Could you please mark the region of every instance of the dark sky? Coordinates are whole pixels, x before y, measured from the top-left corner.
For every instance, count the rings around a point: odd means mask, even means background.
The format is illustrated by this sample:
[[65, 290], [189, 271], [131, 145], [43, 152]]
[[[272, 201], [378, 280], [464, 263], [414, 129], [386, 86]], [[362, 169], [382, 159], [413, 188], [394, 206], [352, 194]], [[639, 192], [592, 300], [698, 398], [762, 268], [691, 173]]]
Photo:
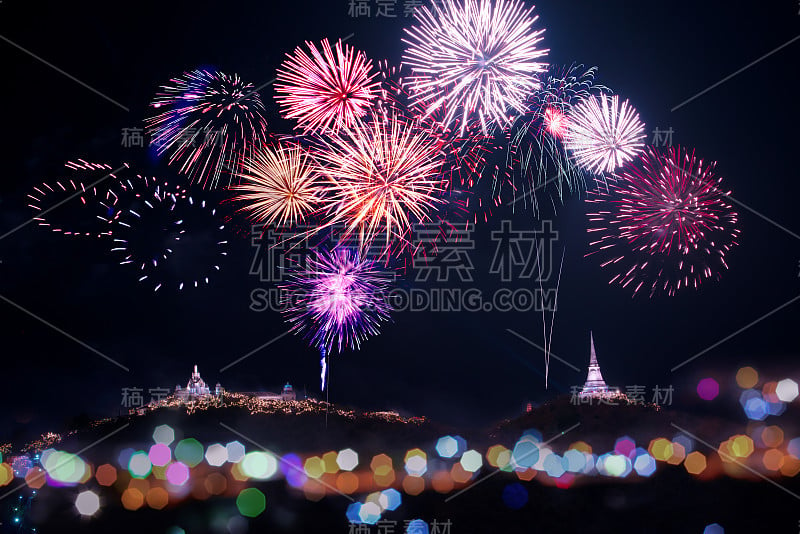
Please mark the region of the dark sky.
[[[347, 352], [333, 361], [331, 400], [370, 409], [397, 409], [454, 423], [483, 423], [516, 413], [527, 400], [542, 401], [585, 381], [589, 331], [593, 332], [606, 381], [618, 385], [674, 385], [677, 398], [690, 396], [698, 378], [711, 375], [728, 381], [741, 363], [778, 370], [792, 368], [800, 348], [794, 327], [800, 302], [789, 306], [673, 373], [670, 369], [800, 294], [800, 249], [796, 238], [740, 208], [741, 245], [728, 256], [731, 268], [720, 281], [674, 297], [632, 298], [626, 290], [606, 284], [609, 277], [587, 253], [585, 206], [574, 196], [559, 208], [554, 222], [561, 236], [556, 250], [566, 249], [552, 352], [581, 368], [580, 374], [553, 360], [550, 389], [545, 391], [542, 353], [506, 332], [510, 328], [542, 345], [541, 315], [534, 313], [400, 313], [358, 352]], [[58, 177], [66, 159], [132, 163], [138, 169], [174, 180], [174, 172], [139, 148], [121, 148], [121, 129], [140, 126], [157, 85], [182, 72], [202, 65], [237, 73], [258, 86], [272, 79], [283, 55], [304, 41], [353, 35], [349, 42], [376, 60], [400, 61], [404, 0], [398, 0], [399, 18], [351, 18], [347, 0], [248, 3], [234, 2], [39, 3], [35, 1], [3, 0], [0, 4], [0, 35], [121, 103], [127, 112], [6, 42], [1, 42], [3, 125], [0, 234], [32, 217], [25, 196], [35, 184]], [[153, 295], [119, 267], [101, 242], [70, 243], [31, 224], [0, 240], [0, 294], [131, 369], [127, 373], [6, 302], [0, 302], [2, 337], [1, 437], [50, 429], [83, 412], [98, 417], [117, 413], [123, 387], [153, 388], [185, 383], [195, 362], [207, 381], [240, 390], [274, 389], [288, 379], [298, 388], [318, 389], [318, 355], [299, 338], [288, 336], [223, 372], [219, 370], [287, 329], [279, 313], [249, 311], [251, 290], [267, 286], [248, 273], [254, 250], [246, 237], [231, 232], [231, 255], [211, 287], [202, 291]], [[674, 112], [670, 109], [800, 34], [800, 5], [794, 0], [767, 2], [654, 2], [557, 0], [537, 4], [551, 63], [581, 62], [599, 67], [598, 81], [631, 100], [648, 128], [674, 129], [674, 143], [694, 148], [703, 159], [718, 161], [717, 170], [737, 199], [792, 231], [800, 232], [796, 203], [800, 189], [796, 162], [798, 141], [797, 70], [800, 42], [791, 44]], [[489, 235], [505, 217], [522, 229], [535, 224], [531, 214], [500, 210], [476, 231], [473, 257], [478, 288], [490, 293], [503, 285], [488, 272], [493, 248]], [[271, 131], [288, 133], [291, 125], [279, 118], [272, 86], [262, 90]], [[516, 281], [508, 287], [525, 287], [531, 281]]]

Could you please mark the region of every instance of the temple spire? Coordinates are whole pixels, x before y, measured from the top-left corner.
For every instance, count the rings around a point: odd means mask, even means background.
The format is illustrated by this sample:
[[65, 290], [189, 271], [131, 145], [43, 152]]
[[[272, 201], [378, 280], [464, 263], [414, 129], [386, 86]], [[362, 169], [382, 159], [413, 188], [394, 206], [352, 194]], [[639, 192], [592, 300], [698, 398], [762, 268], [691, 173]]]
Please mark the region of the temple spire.
[[619, 388], [607, 386], [603, 378], [597, 359], [595, 346], [594, 345], [593, 334], [590, 330], [590, 359], [586, 382], [579, 394], [581, 398], [596, 396], [605, 397], [619, 395]]

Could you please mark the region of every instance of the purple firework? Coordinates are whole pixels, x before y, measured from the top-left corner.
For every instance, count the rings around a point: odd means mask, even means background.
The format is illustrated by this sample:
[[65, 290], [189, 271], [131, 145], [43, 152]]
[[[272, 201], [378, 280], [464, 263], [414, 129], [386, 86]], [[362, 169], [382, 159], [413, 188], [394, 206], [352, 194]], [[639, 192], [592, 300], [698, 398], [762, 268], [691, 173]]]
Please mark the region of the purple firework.
[[292, 331], [300, 333], [324, 354], [335, 347], [340, 353], [344, 345], [354, 349], [360, 348], [360, 343], [371, 335], [378, 335], [380, 324], [389, 318], [389, 307], [385, 298], [389, 285], [389, 279], [385, 272], [375, 268], [373, 262], [362, 258], [354, 249], [336, 248], [331, 251], [318, 251], [316, 255], [309, 258], [306, 267], [298, 266], [289, 273], [288, 281], [283, 288], [289, 301], [285, 314]]
[[178, 165], [180, 173], [188, 176], [190, 180], [211, 188], [216, 187], [224, 170], [231, 176], [238, 170], [240, 160], [251, 145], [260, 145], [266, 142], [266, 121], [264, 117], [265, 109], [259, 95], [253, 85], [244, 81], [237, 74], [229, 75], [221, 72], [202, 70], [194, 70], [172, 79], [169, 85], [163, 85], [151, 104], [156, 113], [145, 121], [151, 141], [159, 156], [168, 153], [170, 165]]

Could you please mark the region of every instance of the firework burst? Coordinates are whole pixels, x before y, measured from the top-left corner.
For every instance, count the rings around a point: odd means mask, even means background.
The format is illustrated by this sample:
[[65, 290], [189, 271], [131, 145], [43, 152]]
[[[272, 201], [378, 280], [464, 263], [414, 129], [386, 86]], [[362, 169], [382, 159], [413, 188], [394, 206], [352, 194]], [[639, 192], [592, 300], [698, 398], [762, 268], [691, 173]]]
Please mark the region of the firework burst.
[[159, 156], [169, 152], [169, 164], [179, 166], [179, 172], [205, 187], [216, 187], [224, 170], [229, 176], [233, 169], [238, 169], [239, 160], [251, 144], [259, 145], [266, 142], [266, 121], [264, 117], [265, 108], [253, 85], [245, 82], [237, 74], [231, 75], [215, 71], [195, 70], [172, 79], [169, 85], [163, 85], [151, 104], [156, 114], [146, 120], [151, 143]]
[[[108, 185], [128, 173], [130, 168], [126, 163], [115, 169], [109, 164], [88, 162], [83, 160], [65, 162], [66, 174], [53, 182], [45, 182], [34, 187], [32, 192], [27, 195], [30, 208], [36, 213], [33, 219], [38, 225], [61, 235], [71, 237], [92, 237], [103, 238], [112, 235], [112, 229], [106, 216], [117, 200]], [[77, 213], [76, 207], [82, 211]]]
[[595, 83], [596, 68], [575, 64], [567, 66], [551, 65], [542, 77], [541, 87], [527, 99], [525, 113], [517, 118], [507, 133], [508, 148], [506, 166], [512, 181], [520, 180], [519, 185], [514, 188], [515, 204], [519, 199], [531, 204], [535, 212], [538, 207], [537, 190], [543, 189], [552, 182], [559, 198], [563, 200], [565, 191], [585, 190], [586, 184], [586, 171], [575, 163], [563, 143], [569, 128], [569, 115], [576, 106], [595, 95], [607, 90], [604, 86]]
[[493, 136], [483, 134], [479, 123], [466, 124], [462, 135], [458, 118], [452, 128], [443, 123], [443, 110], [437, 110], [429, 116], [425, 116], [425, 110], [413, 102], [413, 98], [408, 94], [405, 68], [392, 66], [385, 62], [380, 62], [378, 67], [381, 74], [381, 88], [377, 107], [384, 116], [400, 116], [414, 123], [416, 128], [437, 141], [441, 148], [443, 163], [440, 168], [443, 176], [442, 181], [448, 185], [448, 201], [440, 206], [438, 212], [439, 218], [457, 224], [472, 217], [475, 223], [479, 217], [488, 218], [489, 208], [493, 204], [489, 198], [491, 194], [476, 186], [485, 169], [487, 155], [493, 151], [495, 140]]
[[371, 62], [366, 55], [341, 41], [337, 41], [333, 50], [327, 38], [321, 42], [321, 51], [311, 42], [306, 42], [310, 55], [299, 47], [284, 62], [279, 69], [275, 86], [283, 115], [287, 118], [297, 120], [297, 127], [307, 132], [337, 131], [343, 127], [354, 127], [367, 112], [377, 96], [378, 84]]
[[566, 136], [566, 146], [571, 151], [579, 165], [594, 173], [611, 172], [633, 159], [642, 149], [645, 136], [643, 124], [634, 108], [626, 100], [620, 105], [618, 95], [608, 96], [602, 93], [599, 97], [593, 96], [576, 106], [570, 114]]
[[444, 201], [439, 196], [447, 189], [447, 185], [440, 175], [443, 159], [440, 142], [422, 130], [415, 128], [415, 124], [391, 115], [385, 116], [373, 112], [372, 118], [367, 124], [323, 140], [319, 149], [314, 152], [327, 183], [327, 212], [330, 217], [329, 225], [344, 223], [346, 236], [357, 235], [362, 246], [370, 246], [380, 234], [385, 234], [385, 246], [387, 251], [395, 238], [403, 247], [413, 223], [429, 221], [431, 213]]
[[308, 258], [306, 266], [299, 265], [290, 271], [287, 282], [283, 287], [289, 304], [286, 309], [285, 315], [292, 331], [298, 333], [325, 353], [335, 349], [341, 352], [343, 347], [359, 348], [362, 341], [379, 332], [380, 323], [389, 318], [389, 308], [386, 297], [389, 286], [389, 277], [383, 272], [375, 268], [373, 263], [362, 258], [357, 251], [345, 248], [336, 248], [329, 252], [320, 251]]
[[662, 153], [650, 148], [640, 158], [637, 165], [608, 181], [608, 186], [591, 192], [587, 201], [596, 210], [589, 214], [590, 253], [611, 257], [600, 264], [617, 272], [609, 282], [632, 288], [634, 295], [643, 289], [649, 290], [650, 296], [660, 290], [672, 295], [681, 288], [690, 287], [698, 288], [704, 280], [719, 278], [721, 271], [727, 269], [726, 255], [739, 239], [738, 215], [726, 198], [731, 194], [721, 189], [721, 178], [714, 178], [714, 163], [706, 165], [691, 152], [670, 148]]
[[138, 282], [152, 287], [154, 292], [163, 288], [180, 290], [209, 284], [209, 278], [220, 269], [219, 260], [227, 255], [227, 242], [222, 233], [225, 227], [216, 219], [216, 210], [203, 200], [195, 201], [183, 188], [159, 182], [153, 179], [140, 177], [135, 180], [121, 181], [118, 206], [124, 204], [113, 217], [114, 233], [112, 253], [120, 257], [119, 264], [130, 266], [135, 269]]
[[242, 162], [243, 172], [239, 175], [242, 180], [241, 184], [231, 189], [241, 193], [232, 200], [247, 202], [242, 209], [248, 212], [253, 220], [270, 225], [291, 225], [301, 223], [322, 201], [323, 189], [319, 179], [315, 164], [303, 148], [297, 145], [286, 146], [266, 146], [259, 148]]
[[508, 125], [511, 115], [524, 111], [524, 101], [538, 85], [536, 74], [545, 70], [546, 64], [536, 61], [549, 51], [536, 48], [545, 30], [532, 30], [539, 16], [531, 16], [533, 8], [527, 9], [518, 0], [445, 0], [440, 8], [435, 2], [431, 9], [423, 7], [416, 10], [415, 15], [418, 25], [405, 30], [407, 35], [403, 63], [411, 69], [412, 75], [408, 80], [410, 89], [416, 101], [424, 106], [426, 116], [443, 109], [443, 123], [452, 127], [458, 119], [462, 135], [469, 122], [477, 121], [485, 133], [494, 125]]

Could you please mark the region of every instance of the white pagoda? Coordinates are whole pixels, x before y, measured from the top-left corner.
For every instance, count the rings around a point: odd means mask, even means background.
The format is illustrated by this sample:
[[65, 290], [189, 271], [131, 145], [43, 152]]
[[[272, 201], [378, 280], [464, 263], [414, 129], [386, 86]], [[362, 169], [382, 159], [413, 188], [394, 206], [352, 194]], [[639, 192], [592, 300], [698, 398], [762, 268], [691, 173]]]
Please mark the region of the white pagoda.
[[590, 360], [588, 370], [587, 379], [580, 393], [580, 397], [609, 397], [616, 396], [620, 394], [619, 388], [607, 386], [603, 378], [597, 359], [592, 333], [590, 331]]

